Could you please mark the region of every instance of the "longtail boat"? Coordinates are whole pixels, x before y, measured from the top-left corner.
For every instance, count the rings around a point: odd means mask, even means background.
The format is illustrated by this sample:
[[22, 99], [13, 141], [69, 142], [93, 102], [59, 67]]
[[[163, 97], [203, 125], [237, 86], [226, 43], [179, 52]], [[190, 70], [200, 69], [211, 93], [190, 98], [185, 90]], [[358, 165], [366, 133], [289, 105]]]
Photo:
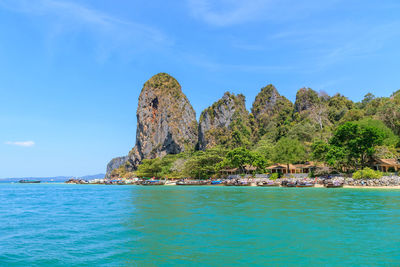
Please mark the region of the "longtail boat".
[[211, 184], [211, 182], [206, 180], [197, 180], [199, 181], [193, 180], [181, 180], [176, 182], [176, 185], [194, 186], [203, 185], [207, 185]]
[[282, 181], [281, 186], [284, 187], [296, 187], [296, 183], [287, 181]]
[[302, 182], [297, 184], [296, 183], [296, 187], [313, 187], [316, 185], [313, 183], [306, 182]]
[[279, 183], [271, 182], [261, 182], [256, 184], [258, 185], [256, 186], [265, 187], [276, 187], [281, 185]]
[[42, 181], [36, 180], [20, 180], [19, 183], [39, 183]]
[[327, 188], [339, 188], [343, 187], [344, 184], [339, 182], [326, 182], [328, 183], [324, 183], [324, 186]]
[[165, 183], [165, 181], [155, 180], [145, 180], [147, 181], [143, 181], [142, 180], [141, 185], [146, 185], [144, 186], [151, 185], [164, 185]]

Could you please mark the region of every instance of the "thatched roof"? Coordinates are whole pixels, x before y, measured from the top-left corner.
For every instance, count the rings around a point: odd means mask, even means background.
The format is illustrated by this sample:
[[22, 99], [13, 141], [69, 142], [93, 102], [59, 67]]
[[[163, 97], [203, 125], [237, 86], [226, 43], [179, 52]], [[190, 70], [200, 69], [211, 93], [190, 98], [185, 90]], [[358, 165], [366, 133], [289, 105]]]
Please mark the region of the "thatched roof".
[[[272, 169], [287, 169], [287, 164], [282, 164], [278, 163], [276, 164], [275, 164], [266, 168], [267, 169], [271, 170]], [[296, 169], [295, 165], [291, 164], [289, 164], [289, 169]]]
[[391, 158], [393, 159], [377, 159], [375, 162], [376, 165], [381, 165], [395, 167], [395, 166], [399, 167], [400, 165], [399, 161], [397, 159]]

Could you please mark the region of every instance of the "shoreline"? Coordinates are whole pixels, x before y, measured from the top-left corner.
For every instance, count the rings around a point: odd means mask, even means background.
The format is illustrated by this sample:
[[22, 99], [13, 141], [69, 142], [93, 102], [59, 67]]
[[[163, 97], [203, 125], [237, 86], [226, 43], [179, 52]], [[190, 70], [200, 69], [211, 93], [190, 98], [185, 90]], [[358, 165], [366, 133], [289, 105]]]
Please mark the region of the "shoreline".
[[[344, 186], [340, 188], [347, 189], [383, 189], [400, 190], [400, 185], [396, 186], [362, 186], [344, 185]], [[261, 186], [254, 185], [248, 186], [233, 186], [217, 185], [219, 186], [211, 185], [193, 185], [188, 187], [263, 187]], [[80, 184], [75, 184], [59, 182], [54, 182], [48, 183], [44, 182], [39, 184], [52, 185], [59, 185], [63, 184], [68, 185], [78, 185]], [[307, 188], [317, 188], [336, 189], [341, 189], [339, 188], [327, 188], [324, 186], [320, 184], [315, 184], [315, 186]], [[9, 182], [2, 182], [4, 183], [0, 183], [1, 184], [19, 184], [21, 183]], [[142, 185], [132, 184], [126, 184], [125, 186], [140, 186]], [[106, 185], [104, 184], [94, 184], [87, 183], [89, 184], [81, 184], [84, 185]], [[278, 186], [276, 187], [268, 187], [271, 188], [287, 188], [283, 186]], [[182, 187], [186, 187], [188, 186], [173, 185], [174, 186]], [[289, 187], [292, 188], [304, 189], [305, 188], [294, 187]], [[171, 186], [171, 185], [167, 185], [167, 186]], [[152, 187], [154, 186], [149, 186]], [[158, 187], [160, 186], [155, 186]]]

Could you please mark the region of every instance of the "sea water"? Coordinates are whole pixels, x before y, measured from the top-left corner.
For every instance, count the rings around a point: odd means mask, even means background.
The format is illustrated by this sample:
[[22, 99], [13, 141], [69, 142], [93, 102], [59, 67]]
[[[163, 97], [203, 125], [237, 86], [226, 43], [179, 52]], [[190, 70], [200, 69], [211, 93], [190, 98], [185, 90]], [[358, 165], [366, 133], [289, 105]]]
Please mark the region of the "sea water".
[[288, 188], [197, 186], [124, 186], [45, 184], [0, 184], [0, 266], [204, 266], [261, 266], [265, 265], [282, 266], [298, 265], [307, 266], [338, 266], [373, 265], [400, 266], [400, 191], [392, 190], [364, 189]]

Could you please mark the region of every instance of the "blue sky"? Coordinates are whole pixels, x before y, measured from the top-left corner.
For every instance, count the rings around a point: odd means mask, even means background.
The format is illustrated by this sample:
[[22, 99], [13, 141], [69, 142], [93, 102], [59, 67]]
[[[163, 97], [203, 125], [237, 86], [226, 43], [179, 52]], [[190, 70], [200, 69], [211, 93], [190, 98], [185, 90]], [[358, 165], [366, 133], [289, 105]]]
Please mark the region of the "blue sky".
[[369, 0], [296, 1], [288, 0], [182, 0], [178, 1], [90, 0], [0, 0], [0, 177], [82, 175], [104, 172], [107, 162], [114, 157], [127, 154], [135, 142], [137, 98], [144, 82], [157, 72], [167, 72], [177, 78], [199, 116], [200, 112], [222, 96], [225, 91], [245, 94], [249, 108], [260, 88], [272, 82], [281, 93], [293, 101], [297, 90], [305, 86], [332, 94], [339, 92], [358, 102], [369, 91], [378, 96], [387, 96], [400, 87], [400, 2], [396, 0], [375, 1]]

